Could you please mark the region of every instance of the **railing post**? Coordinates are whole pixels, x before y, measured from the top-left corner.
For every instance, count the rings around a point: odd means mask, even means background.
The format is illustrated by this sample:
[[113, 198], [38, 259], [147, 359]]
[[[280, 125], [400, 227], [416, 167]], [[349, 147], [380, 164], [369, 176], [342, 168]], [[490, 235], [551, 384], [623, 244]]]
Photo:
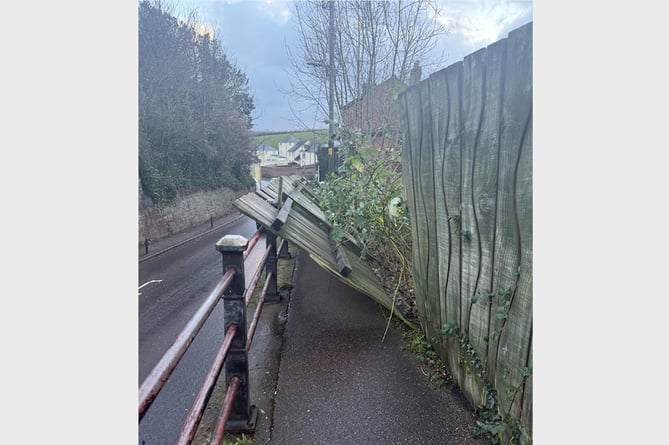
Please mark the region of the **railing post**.
[[244, 261], [243, 254], [247, 247], [249, 241], [241, 235], [226, 235], [217, 242], [216, 249], [222, 253], [223, 259], [223, 273], [232, 267], [236, 272], [233, 281], [223, 294], [224, 312], [224, 328], [226, 333], [231, 324], [237, 325], [236, 333], [232, 340], [230, 348], [225, 363], [225, 375], [226, 389], [230, 384], [231, 378], [236, 377], [241, 381], [236, 396], [232, 403], [232, 407], [225, 430], [231, 432], [254, 432], [257, 418], [257, 408], [249, 404], [249, 384], [248, 353], [246, 349], [247, 334], [246, 319], [246, 307], [244, 295], [245, 287]]
[[267, 302], [275, 302], [280, 301], [280, 296], [278, 292], [277, 283], [277, 236], [269, 230], [266, 233], [266, 246], [271, 248], [266, 261], [266, 277], [271, 273], [271, 277], [267, 289], [265, 300]]

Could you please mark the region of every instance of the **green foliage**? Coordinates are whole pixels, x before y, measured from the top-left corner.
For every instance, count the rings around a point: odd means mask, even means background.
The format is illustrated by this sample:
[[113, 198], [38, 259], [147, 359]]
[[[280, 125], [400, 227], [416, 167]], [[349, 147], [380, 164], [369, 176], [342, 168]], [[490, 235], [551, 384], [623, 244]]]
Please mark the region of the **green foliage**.
[[422, 373], [427, 377], [428, 381], [438, 387], [448, 382], [452, 382], [452, 378], [448, 372], [445, 363], [439, 357], [434, 348], [432, 343], [428, 341], [423, 333], [415, 330], [411, 330], [404, 328], [402, 332], [402, 337], [405, 342], [405, 349], [415, 354], [418, 360], [424, 365], [421, 369]]
[[144, 162], [140, 159], [139, 167], [140, 169], [140, 176], [142, 179], [142, 184], [145, 192], [155, 203], [164, 204], [174, 201], [177, 195], [177, 191], [172, 181], [172, 178], [164, 176], [160, 170]]
[[251, 437], [247, 437], [246, 435], [242, 434], [241, 436], [236, 438], [233, 443], [228, 441], [224, 442], [224, 445], [257, 445], [257, 443], [255, 439]]
[[343, 165], [337, 173], [329, 175], [317, 190], [321, 207], [333, 226], [332, 236], [337, 242], [347, 238], [352, 239], [361, 249], [364, 256], [374, 259], [387, 270], [409, 270], [411, 255], [411, 234], [407, 208], [405, 202], [401, 171], [400, 150], [385, 152], [369, 146], [360, 147], [350, 144], [339, 152], [346, 156]]
[[254, 185], [249, 166], [255, 161], [254, 147], [250, 139], [251, 113], [254, 107], [246, 75], [229, 61], [221, 49], [221, 45], [212, 35], [200, 33], [194, 20], [183, 21], [171, 15], [164, 2], [143, 0], [139, 4], [139, 32], [138, 36], [139, 76], [139, 175], [144, 192], [158, 204], [172, 203], [179, 193], [189, 193], [200, 190], [209, 190], [225, 186], [237, 190]]
[[[511, 408], [517, 396], [521, 392], [526, 379], [532, 374], [531, 364], [523, 369], [519, 383], [514, 386], [509, 380], [510, 372], [506, 368], [501, 374], [500, 387], [504, 388], [505, 403], [501, 406], [497, 391], [490, 380], [486, 371], [486, 364], [480, 358], [473, 347], [469, 342], [466, 334], [462, 333], [457, 325], [450, 323], [445, 323], [440, 331], [441, 335], [458, 339], [460, 348], [460, 363], [473, 373], [482, 385], [485, 395], [485, 403], [476, 407], [477, 425], [474, 430], [474, 435], [485, 437], [494, 445], [505, 443], [515, 445], [520, 443], [520, 421], [511, 417]], [[495, 295], [483, 292], [479, 299], [484, 297], [492, 299]], [[504, 298], [509, 295], [510, 291], [506, 289], [498, 293]]]
[[394, 301], [399, 300], [405, 316], [414, 316], [410, 313], [415, 305], [413, 294], [411, 231], [401, 172], [401, 150], [381, 151], [354, 135], [346, 134], [339, 152], [344, 161], [336, 173], [331, 173], [316, 189], [320, 206], [332, 225], [330, 235], [335, 242], [352, 241], [360, 250], [361, 257], [372, 261], [374, 269]]
[[457, 332], [457, 325], [449, 323], [444, 323], [440, 332], [441, 335], [450, 336], [454, 336]]

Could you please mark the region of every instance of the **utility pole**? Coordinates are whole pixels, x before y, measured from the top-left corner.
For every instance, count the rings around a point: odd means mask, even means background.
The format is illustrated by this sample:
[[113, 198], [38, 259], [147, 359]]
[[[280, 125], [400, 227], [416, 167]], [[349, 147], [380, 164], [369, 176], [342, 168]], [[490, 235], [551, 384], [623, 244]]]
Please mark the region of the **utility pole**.
[[333, 126], [334, 118], [334, 0], [328, 0], [329, 14], [329, 21], [328, 44], [329, 57], [328, 72], [329, 93], [328, 100], [328, 173], [333, 172], [336, 165], [334, 155], [334, 143], [333, 139], [334, 135], [334, 130]]

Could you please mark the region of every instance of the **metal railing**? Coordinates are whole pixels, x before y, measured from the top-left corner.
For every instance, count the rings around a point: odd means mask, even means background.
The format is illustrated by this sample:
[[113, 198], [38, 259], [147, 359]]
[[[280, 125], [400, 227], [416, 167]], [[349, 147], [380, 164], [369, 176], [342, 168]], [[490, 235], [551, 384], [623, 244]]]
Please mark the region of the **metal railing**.
[[[277, 248], [277, 236], [260, 228], [250, 240], [238, 235], [226, 235], [216, 243], [216, 249], [222, 254], [223, 276], [190, 320], [171, 346], [148, 375], [139, 388], [138, 416], [140, 422], [162, 389], [197, 334], [222, 297], [223, 303], [225, 336], [221, 345], [195, 399], [177, 438], [175, 444], [189, 444], [193, 441], [204, 412], [221, 373], [225, 367], [225, 383], [227, 388], [211, 443], [217, 445], [221, 443], [225, 433], [255, 433], [257, 407], [250, 405], [248, 354], [264, 304], [268, 301], [280, 301], [277, 285], [277, 251], [284, 251], [286, 246], [284, 239]], [[266, 240], [265, 250], [258, 261], [253, 261], [254, 270], [249, 286], [245, 288], [245, 261], [264, 233]], [[265, 281], [253, 316], [247, 330], [247, 309], [264, 269]]]

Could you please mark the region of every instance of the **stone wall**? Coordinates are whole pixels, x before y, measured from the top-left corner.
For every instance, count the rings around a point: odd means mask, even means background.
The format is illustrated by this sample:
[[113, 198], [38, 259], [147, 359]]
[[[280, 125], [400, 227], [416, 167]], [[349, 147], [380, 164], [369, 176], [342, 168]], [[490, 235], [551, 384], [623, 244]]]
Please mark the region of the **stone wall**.
[[155, 241], [169, 235], [177, 233], [194, 226], [210, 221], [210, 217], [218, 218], [236, 211], [232, 204], [237, 198], [249, 192], [249, 190], [234, 191], [224, 188], [213, 191], [199, 192], [185, 196], [179, 196], [173, 205], [160, 207], [153, 204], [150, 199], [142, 192], [140, 184], [139, 193], [138, 234], [138, 244], [143, 244], [144, 240], [148, 238]]

